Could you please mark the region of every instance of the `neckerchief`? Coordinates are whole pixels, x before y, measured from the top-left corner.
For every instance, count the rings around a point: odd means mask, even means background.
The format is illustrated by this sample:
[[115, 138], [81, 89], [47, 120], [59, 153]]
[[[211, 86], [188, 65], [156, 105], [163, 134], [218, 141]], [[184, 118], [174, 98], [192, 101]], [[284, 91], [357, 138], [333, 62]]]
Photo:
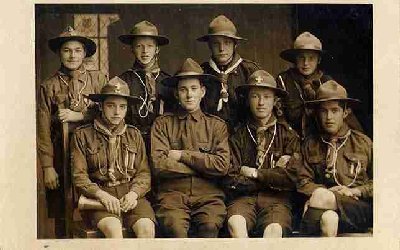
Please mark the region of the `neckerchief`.
[[113, 184], [117, 183], [117, 180], [115, 176], [115, 171], [118, 170], [122, 175], [127, 176], [127, 166], [123, 165], [122, 169], [119, 162], [119, 157], [121, 150], [121, 136], [125, 133], [127, 126], [124, 121], [124, 120], [112, 130], [109, 129], [109, 124], [104, 117], [99, 117], [94, 120], [94, 126], [95, 130], [104, 135], [105, 135], [107, 143], [107, 147], [106, 151], [108, 167], [107, 172], [108, 176]]
[[339, 149], [344, 146], [344, 145], [348, 138], [351, 133], [351, 131], [346, 123], [344, 123], [342, 127], [339, 131], [337, 136], [333, 137], [332, 137], [328, 135], [322, 135], [321, 138], [322, 142], [324, 142], [327, 146], [326, 162], [327, 168], [328, 171], [332, 171], [336, 162], [338, 154]]
[[[266, 124], [262, 126], [257, 126], [254, 121], [249, 124], [248, 125], [248, 131], [249, 133], [256, 145], [257, 150], [256, 163], [257, 168], [262, 168], [263, 164], [264, 166], [265, 159], [272, 145], [275, 135], [272, 137], [267, 148], [267, 141], [266, 132], [270, 127], [275, 126], [277, 121], [276, 117], [272, 114], [271, 115], [271, 116]], [[256, 130], [256, 138], [254, 138], [249, 128]], [[274, 129], [274, 135], [275, 133], [276, 126]]]
[[83, 90], [86, 88], [88, 79], [88, 74], [83, 64], [76, 70], [70, 70], [63, 66], [58, 70], [60, 80], [66, 85], [68, 86], [68, 94], [70, 101], [69, 108], [74, 111], [81, 112], [86, 108], [88, 104], [82, 95]]
[[224, 66], [224, 70], [220, 69], [212, 58], [210, 58], [209, 63], [210, 67], [217, 73], [217, 76], [221, 83], [221, 86], [220, 97], [217, 108], [217, 111], [220, 111], [222, 109], [223, 103], [227, 103], [228, 101], [229, 96], [228, 91], [228, 76], [232, 71], [236, 69], [243, 60], [240, 56], [239, 54], [235, 53], [231, 61], [228, 65]]
[[322, 71], [318, 69], [312, 74], [308, 76], [305, 76], [300, 73], [299, 73], [298, 69], [294, 68], [292, 68], [289, 72], [292, 78], [295, 82], [295, 84], [297, 83], [301, 89], [302, 90], [299, 89], [300, 94], [304, 102], [305, 101], [314, 100], [316, 95], [316, 90], [321, 84], [321, 80], [320, 80], [323, 74], [323, 72]]

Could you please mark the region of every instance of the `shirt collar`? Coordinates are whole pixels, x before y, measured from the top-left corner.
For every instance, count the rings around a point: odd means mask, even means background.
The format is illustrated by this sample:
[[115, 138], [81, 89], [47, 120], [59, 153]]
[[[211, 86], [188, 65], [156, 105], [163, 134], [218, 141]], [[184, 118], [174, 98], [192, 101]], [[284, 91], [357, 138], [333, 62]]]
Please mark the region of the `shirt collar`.
[[[275, 115], [272, 113], [269, 119], [265, 125], [262, 127], [266, 127], [264, 128], [268, 129], [272, 127], [276, 124], [277, 120]], [[260, 127], [259, 124], [258, 126], [254, 118], [250, 118], [248, 122], [249, 129], [250, 128], [254, 130], [258, 130], [256, 129]]]
[[189, 113], [185, 110], [181, 108], [178, 111], [178, 118], [181, 120], [188, 119], [186, 118], [191, 118], [197, 122], [198, 121], [202, 118], [204, 114], [200, 108], [197, 110], [191, 113]]
[[[348, 126], [346, 122], [344, 122], [342, 126], [339, 130], [336, 137], [339, 143], [347, 138], [351, 132], [351, 130]], [[324, 133], [321, 136], [322, 141], [326, 143], [332, 140], [332, 138], [331, 136]]]

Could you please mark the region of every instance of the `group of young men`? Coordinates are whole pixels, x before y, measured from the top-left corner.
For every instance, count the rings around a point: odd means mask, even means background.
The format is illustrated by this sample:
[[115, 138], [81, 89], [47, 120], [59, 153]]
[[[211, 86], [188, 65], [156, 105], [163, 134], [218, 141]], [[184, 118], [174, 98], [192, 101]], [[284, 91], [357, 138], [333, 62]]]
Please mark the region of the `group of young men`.
[[[81, 216], [102, 231], [106, 237], [122, 238], [122, 227], [131, 228], [136, 237], [218, 237], [222, 228], [226, 228], [231, 237], [283, 237], [292, 235], [295, 214], [302, 218], [298, 228], [303, 235], [335, 236], [340, 232], [362, 232], [372, 226], [372, 142], [362, 131], [361, 127], [351, 110], [359, 101], [348, 97], [346, 90], [317, 67], [325, 53], [318, 38], [306, 31], [296, 38], [293, 48], [283, 51], [280, 56], [295, 65], [275, 78], [252, 61], [242, 58], [235, 49], [243, 38], [238, 36], [235, 25], [222, 14], [211, 21], [207, 34], [196, 40], [208, 43], [211, 54], [210, 60], [200, 65], [191, 58], [185, 60], [175, 75], [170, 76], [159, 68], [160, 47], [169, 44], [169, 38], [158, 34], [157, 28], [147, 20], [137, 23], [128, 34], [118, 37], [121, 42], [131, 46], [135, 58], [132, 68], [108, 81], [99, 72], [85, 70], [83, 59], [95, 54], [96, 46], [92, 40], [80, 35], [70, 27], [58, 37], [49, 40], [49, 47], [60, 56], [61, 66], [56, 74], [41, 84], [38, 105], [38, 154], [47, 190], [48, 212], [63, 212], [62, 181], [63, 175], [61, 134], [63, 124], [68, 123], [72, 137], [70, 141], [70, 161], [72, 182], [79, 195], [100, 202], [102, 206], [96, 209], [80, 210]], [[62, 219], [60, 214], [51, 215]]]

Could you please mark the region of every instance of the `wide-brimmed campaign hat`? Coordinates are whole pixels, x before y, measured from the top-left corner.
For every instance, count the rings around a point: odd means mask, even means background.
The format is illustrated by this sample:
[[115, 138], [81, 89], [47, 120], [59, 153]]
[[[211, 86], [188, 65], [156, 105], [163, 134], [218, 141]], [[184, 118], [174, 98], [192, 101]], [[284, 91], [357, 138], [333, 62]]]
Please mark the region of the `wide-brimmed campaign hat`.
[[158, 30], [156, 26], [150, 22], [145, 20], [134, 25], [128, 34], [123, 35], [119, 36], [119, 40], [123, 43], [125, 44], [132, 45], [133, 40], [137, 37], [149, 37], [154, 38], [159, 46], [166, 45], [169, 43], [169, 39], [165, 36], [161, 35], [158, 34]]
[[206, 42], [208, 41], [210, 37], [215, 36], [222, 36], [234, 39], [235, 40], [247, 40], [237, 35], [237, 30], [233, 22], [223, 15], [220, 15], [213, 19], [210, 23], [208, 29], [208, 34], [205, 35], [198, 38], [197, 37], [197, 41]]
[[78, 41], [82, 43], [84, 45], [86, 53], [86, 57], [89, 57], [95, 54], [97, 47], [94, 41], [84, 36], [70, 26], [69, 26], [57, 37], [53, 38], [48, 41], [48, 45], [49, 47], [53, 52], [58, 54], [61, 47], [65, 42], [72, 41]]
[[288, 95], [286, 91], [278, 87], [276, 82], [273, 76], [264, 70], [257, 70], [251, 74], [248, 80], [247, 79], [247, 84], [239, 86], [235, 90], [239, 97], [246, 97], [248, 92], [250, 88], [254, 87], [258, 87], [267, 88], [272, 90], [279, 96], [283, 96]]
[[312, 51], [316, 52], [321, 55], [328, 55], [327, 51], [323, 50], [321, 41], [315, 36], [309, 32], [302, 32], [296, 39], [294, 43], [293, 48], [285, 50], [280, 53], [280, 57], [285, 60], [294, 63], [296, 63], [296, 56], [297, 56], [299, 52], [306, 51]]
[[204, 71], [198, 63], [191, 58], [187, 58], [184, 62], [181, 67], [176, 73], [174, 76], [164, 79], [162, 82], [164, 85], [172, 87], [176, 87], [179, 81], [179, 80], [184, 79], [191, 78], [195, 78], [200, 80], [200, 82], [208, 88], [211, 88], [209, 87], [220, 89], [221, 85], [219, 80], [216, 76], [209, 74], [205, 74]]
[[120, 78], [116, 76], [116, 77], [112, 78], [108, 83], [104, 85], [102, 89], [100, 94], [90, 94], [86, 97], [95, 102], [102, 102], [108, 97], [113, 96], [122, 97], [126, 98], [129, 103], [132, 104], [138, 103], [140, 100], [138, 97], [130, 95], [130, 91], [128, 85], [125, 81]]
[[311, 101], [307, 101], [304, 103], [308, 106], [314, 106], [323, 102], [330, 101], [342, 101], [347, 103], [351, 105], [354, 105], [360, 103], [360, 100], [351, 98], [348, 97], [346, 89], [335, 81], [333, 80], [329, 80], [321, 85], [317, 91], [316, 94], [316, 98]]

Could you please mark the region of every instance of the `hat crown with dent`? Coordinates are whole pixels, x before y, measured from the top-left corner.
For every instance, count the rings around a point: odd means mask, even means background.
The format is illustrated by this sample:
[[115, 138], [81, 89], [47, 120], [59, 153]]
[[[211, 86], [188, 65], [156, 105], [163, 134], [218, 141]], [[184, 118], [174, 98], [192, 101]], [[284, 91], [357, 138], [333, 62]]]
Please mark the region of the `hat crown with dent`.
[[321, 100], [338, 99], [344, 99], [342, 100], [348, 99], [348, 97], [346, 89], [335, 81], [333, 80], [329, 80], [321, 85], [317, 91], [315, 101]]
[[191, 58], [187, 58], [184, 62], [179, 70], [177, 71], [176, 76], [185, 75], [189, 74], [190, 73], [199, 74], [199, 75], [204, 73], [204, 71], [198, 63]]
[[251, 74], [247, 82], [248, 84], [249, 85], [262, 86], [274, 88], [277, 88], [277, 84], [273, 76], [264, 70], [258, 70]]
[[105, 95], [109, 95], [124, 96], [122, 97], [128, 96], [130, 95], [130, 91], [128, 86], [126, 82], [117, 76], [113, 78], [106, 84], [104, 86], [101, 90], [101, 94]]
[[299, 49], [310, 50], [315, 50], [322, 51], [322, 44], [320, 40], [315, 36], [309, 32], [303, 32], [295, 40], [293, 48], [296, 49], [301, 50]]
[[156, 26], [150, 22], [146, 20], [144, 20], [134, 25], [130, 31], [130, 34], [134, 35], [138, 35], [142, 36], [146, 35], [153, 36], [158, 36], [158, 30]]
[[219, 15], [221, 16], [218, 16], [211, 21], [208, 28], [208, 33], [211, 34], [223, 34], [223, 33], [235, 36], [237, 35], [237, 30], [235, 26], [232, 21], [225, 16], [223, 15]]

